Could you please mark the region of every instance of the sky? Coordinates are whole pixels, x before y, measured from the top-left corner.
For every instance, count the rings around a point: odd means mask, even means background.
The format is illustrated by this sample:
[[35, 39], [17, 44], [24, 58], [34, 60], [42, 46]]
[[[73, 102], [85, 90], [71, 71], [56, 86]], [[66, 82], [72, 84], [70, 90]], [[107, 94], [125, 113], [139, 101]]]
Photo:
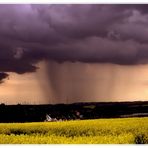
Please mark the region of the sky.
[[0, 102], [8, 104], [47, 104], [83, 102], [100, 102], [123, 101], [141, 101], [148, 100], [148, 13], [148, 5], [132, 4], [84, 4], [74, 5], [76, 4], [39, 4], [19, 4], [0, 4]]

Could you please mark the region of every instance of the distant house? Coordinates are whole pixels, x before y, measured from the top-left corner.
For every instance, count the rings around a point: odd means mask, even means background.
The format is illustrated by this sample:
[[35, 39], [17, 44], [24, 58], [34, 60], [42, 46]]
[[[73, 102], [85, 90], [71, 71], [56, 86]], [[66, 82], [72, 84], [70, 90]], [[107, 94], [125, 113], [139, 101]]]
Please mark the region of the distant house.
[[46, 116], [45, 122], [46, 120], [46, 122], [57, 121], [57, 119], [55, 118], [51, 118], [47, 113]]
[[52, 119], [47, 113], [46, 115], [46, 120], [44, 121], [52, 121]]

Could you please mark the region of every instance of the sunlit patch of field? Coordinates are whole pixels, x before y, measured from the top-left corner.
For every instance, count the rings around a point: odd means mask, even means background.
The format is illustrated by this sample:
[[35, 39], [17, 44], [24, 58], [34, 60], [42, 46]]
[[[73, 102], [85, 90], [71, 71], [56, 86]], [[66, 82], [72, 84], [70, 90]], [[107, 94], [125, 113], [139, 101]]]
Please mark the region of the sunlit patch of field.
[[146, 117], [144, 118], [132, 118], [112, 119], [108, 119], [86, 120], [69, 121], [59, 122], [49, 122], [27, 123], [1, 123], [0, 126], [0, 143], [3, 144], [59, 144], [75, 144], [73, 143], [79, 144], [83, 143], [83, 144], [87, 143], [96, 144], [122, 144], [147, 143], [148, 145], [148, 118]]

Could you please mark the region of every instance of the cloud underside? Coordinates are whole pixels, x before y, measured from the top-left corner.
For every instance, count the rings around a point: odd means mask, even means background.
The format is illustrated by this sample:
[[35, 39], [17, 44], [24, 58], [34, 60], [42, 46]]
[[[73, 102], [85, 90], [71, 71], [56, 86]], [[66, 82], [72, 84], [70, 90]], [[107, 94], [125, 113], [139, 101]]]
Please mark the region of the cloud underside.
[[7, 72], [14, 72], [20, 74], [28, 72], [35, 72], [37, 68], [35, 64], [42, 60], [51, 60], [59, 62], [69, 61], [74, 62], [78, 61], [88, 63], [112, 63], [124, 65], [147, 64], [148, 60], [148, 5], [103, 5], [99, 4], [93, 5], [25, 5], [2, 5], [1, 3], [0, 8], [0, 72], [0, 82], [7, 77]]
[[8, 74], [6, 73], [0, 72], [0, 84], [3, 83], [3, 79], [7, 78], [8, 76]]

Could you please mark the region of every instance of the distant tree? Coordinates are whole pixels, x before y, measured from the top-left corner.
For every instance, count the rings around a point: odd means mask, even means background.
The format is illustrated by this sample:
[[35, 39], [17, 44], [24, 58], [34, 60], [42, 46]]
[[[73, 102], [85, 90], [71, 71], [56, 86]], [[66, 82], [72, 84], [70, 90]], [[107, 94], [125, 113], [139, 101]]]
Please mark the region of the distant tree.
[[0, 106], [5, 106], [5, 104], [3, 103], [1, 103]]

